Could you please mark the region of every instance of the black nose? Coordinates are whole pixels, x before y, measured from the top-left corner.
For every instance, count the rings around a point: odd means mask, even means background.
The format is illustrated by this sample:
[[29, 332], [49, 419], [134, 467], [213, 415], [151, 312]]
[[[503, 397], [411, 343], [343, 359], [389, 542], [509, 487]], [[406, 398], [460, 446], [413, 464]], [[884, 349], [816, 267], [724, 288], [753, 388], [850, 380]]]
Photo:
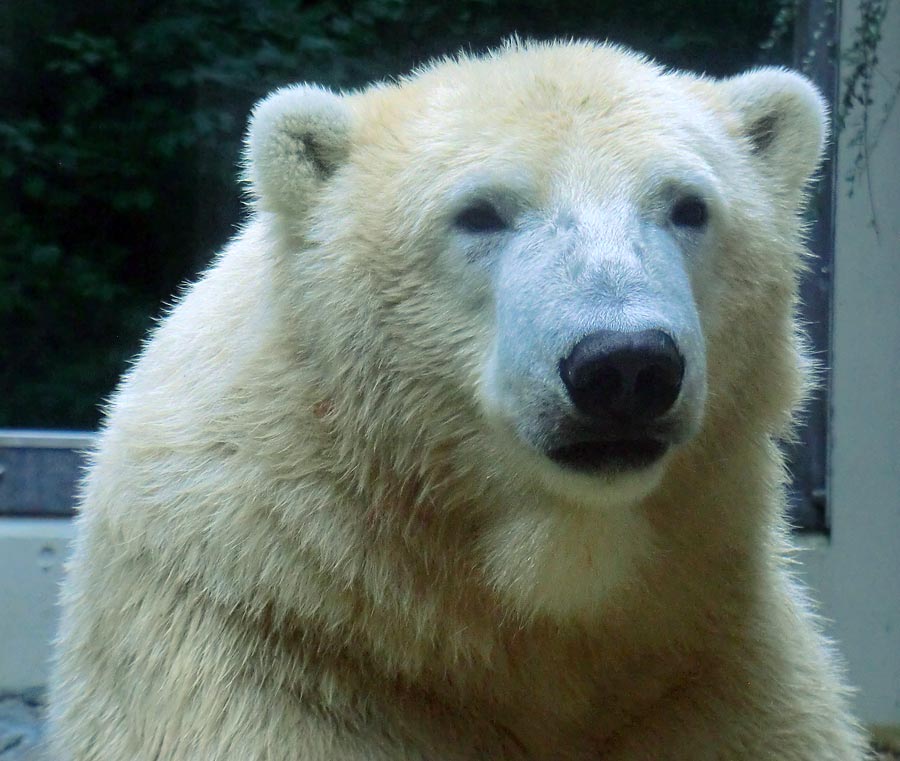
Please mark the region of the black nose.
[[660, 329], [634, 332], [601, 331], [587, 335], [578, 342], [569, 355], [560, 362], [560, 373], [573, 404], [579, 411], [595, 420], [611, 420], [630, 424], [651, 422], [666, 413], [679, 397], [684, 371], [684, 361], [673, 339]]

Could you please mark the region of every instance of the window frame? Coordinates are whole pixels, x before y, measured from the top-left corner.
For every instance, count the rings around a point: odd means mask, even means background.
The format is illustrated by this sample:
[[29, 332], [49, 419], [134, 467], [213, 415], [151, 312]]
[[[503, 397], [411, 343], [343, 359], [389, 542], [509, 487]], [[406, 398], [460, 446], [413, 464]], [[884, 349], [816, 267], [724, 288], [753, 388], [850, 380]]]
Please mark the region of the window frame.
[[837, 145], [833, 116], [838, 102], [839, 70], [839, 28], [840, 8], [837, 0], [807, 0], [796, 4], [793, 55], [795, 67], [811, 78], [822, 91], [831, 109], [831, 134], [824, 151], [822, 167], [810, 201], [811, 224], [806, 242], [812, 254], [807, 271], [801, 282], [799, 314], [816, 367], [816, 386], [805, 407], [796, 440], [786, 445], [792, 481], [789, 493], [789, 517], [794, 529], [801, 532], [828, 533], [830, 528], [830, 509], [827, 496], [830, 453], [830, 435], [833, 292], [833, 275], [835, 252], [836, 155]]

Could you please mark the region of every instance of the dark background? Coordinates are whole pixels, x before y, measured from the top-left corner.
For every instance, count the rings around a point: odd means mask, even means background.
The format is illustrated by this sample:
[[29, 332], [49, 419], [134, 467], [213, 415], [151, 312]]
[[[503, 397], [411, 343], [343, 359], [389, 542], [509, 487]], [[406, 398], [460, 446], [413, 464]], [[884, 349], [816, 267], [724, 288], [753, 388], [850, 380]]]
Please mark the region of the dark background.
[[44, 0], [6, 0], [0, 10], [0, 427], [95, 429], [103, 401], [179, 283], [194, 276], [233, 233], [243, 214], [236, 177], [243, 129], [251, 104], [278, 85], [303, 80], [347, 88], [406, 71], [431, 57], [464, 48], [476, 51], [495, 45], [512, 33], [538, 38], [567, 37], [610, 39], [639, 49], [670, 65], [716, 75], [732, 74], [758, 62], [791, 62], [792, 1], [746, 2], [667, 0], [548, 2], [377, 0], [301, 3], [282, 0], [181, 0], [72, 3]]

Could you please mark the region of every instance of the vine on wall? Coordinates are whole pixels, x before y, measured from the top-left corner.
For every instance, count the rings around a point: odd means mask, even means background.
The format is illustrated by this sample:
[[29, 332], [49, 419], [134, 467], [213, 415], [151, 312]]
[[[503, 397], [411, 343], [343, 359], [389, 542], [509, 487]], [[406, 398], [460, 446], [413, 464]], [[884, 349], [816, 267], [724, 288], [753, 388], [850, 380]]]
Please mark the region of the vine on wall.
[[[859, 0], [860, 18], [849, 44], [844, 47], [842, 59], [849, 71], [841, 81], [841, 95], [837, 111], [837, 128], [840, 132], [850, 130], [847, 145], [854, 153], [852, 161], [845, 177], [851, 197], [861, 178], [866, 180], [871, 213], [871, 223], [877, 235], [879, 233], [869, 170], [871, 163], [871, 154], [882, 138], [884, 129], [900, 95], [900, 71], [888, 72], [882, 68], [879, 53], [882, 43], [885, 20], [893, 0]], [[891, 88], [879, 113], [873, 113], [877, 80], [882, 80]]]
[[[842, 40], [841, 51], [836, 50], [835, 40], [829, 40], [823, 45], [823, 37], [831, 26], [838, 11], [838, 0], [825, 0], [823, 12], [817, 18], [805, 50], [801, 51], [797, 67], [811, 77], [818, 63], [819, 50], [824, 49], [833, 61], [840, 55], [842, 77], [839, 84], [839, 99], [835, 106], [835, 128], [838, 134], [847, 133], [846, 147], [854, 153], [844, 178], [851, 198], [861, 181], [865, 180], [872, 203], [872, 191], [868, 169], [871, 164], [871, 154], [882, 138], [884, 129], [900, 97], [900, 71], [884, 71], [879, 54], [882, 44], [886, 20], [895, 0], [856, 0], [860, 17], [849, 38]], [[763, 49], [770, 49], [790, 36], [792, 29], [808, 0], [780, 0], [769, 37], [762, 44]], [[879, 80], [890, 88], [879, 112], [872, 111], [876, 108], [875, 91]], [[871, 222], [877, 233], [878, 227], [873, 208]]]

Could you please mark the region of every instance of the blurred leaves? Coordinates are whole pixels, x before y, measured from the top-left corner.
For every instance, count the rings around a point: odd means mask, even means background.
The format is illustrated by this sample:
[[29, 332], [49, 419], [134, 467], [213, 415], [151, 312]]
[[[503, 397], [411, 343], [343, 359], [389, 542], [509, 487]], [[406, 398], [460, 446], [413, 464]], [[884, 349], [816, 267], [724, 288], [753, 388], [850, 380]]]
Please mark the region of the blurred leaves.
[[434, 55], [495, 45], [506, 36], [611, 38], [644, 50], [668, 64], [726, 75], [757, 61], [778, 9], [777, 1], [717, 3], [712, 0], [640, 0], [628, 5], [618, 1], [462, 0], [447, 4], [414, 0], [331, 0], [303, 3], [284, 0], [141, 0], [125, 4], [103, 0], [86, 4], [30, 0], [0, 7], [0, 76], [5, 84], [0, 110], [0, 426], [95, 427], [102, 398], [109, 393], [161, 306], [181, 281], [197, 272], [234, 231], [242, 213], [235, 178], [245, 118], [254, 101], [281, 84], [305, 79], [345, 88], [406, 71]]

